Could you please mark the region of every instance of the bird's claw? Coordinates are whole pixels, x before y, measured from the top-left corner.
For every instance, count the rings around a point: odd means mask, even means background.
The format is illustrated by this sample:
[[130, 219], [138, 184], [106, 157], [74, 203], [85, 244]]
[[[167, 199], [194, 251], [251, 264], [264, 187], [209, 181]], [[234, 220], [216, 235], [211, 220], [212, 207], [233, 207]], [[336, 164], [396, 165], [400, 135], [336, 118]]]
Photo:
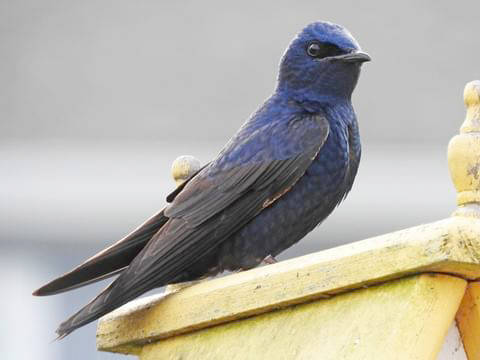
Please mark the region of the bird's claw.
[[264, 258], [263, 263], [268, 265], [277, 263], [278, 262], [272, 255], [268, 255], [268, 256]]

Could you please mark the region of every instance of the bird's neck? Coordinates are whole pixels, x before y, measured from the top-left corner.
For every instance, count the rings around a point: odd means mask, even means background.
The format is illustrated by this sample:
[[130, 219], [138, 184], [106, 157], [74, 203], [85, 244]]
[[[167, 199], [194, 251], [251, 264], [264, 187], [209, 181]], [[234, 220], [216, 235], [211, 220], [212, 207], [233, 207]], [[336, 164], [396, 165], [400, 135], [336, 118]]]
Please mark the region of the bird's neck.
[[316, 91], [292, 91], [287, 89], [277, 88], [277, 93], [280, 97], [289, 101], [293, 101], [307, 112], [316, 113], [320, 112], [328, 108], [340, 106], [344, 106], [351, 107], [351, 101], [350, 96], [340, 96], [336, 94], [323, 94]]

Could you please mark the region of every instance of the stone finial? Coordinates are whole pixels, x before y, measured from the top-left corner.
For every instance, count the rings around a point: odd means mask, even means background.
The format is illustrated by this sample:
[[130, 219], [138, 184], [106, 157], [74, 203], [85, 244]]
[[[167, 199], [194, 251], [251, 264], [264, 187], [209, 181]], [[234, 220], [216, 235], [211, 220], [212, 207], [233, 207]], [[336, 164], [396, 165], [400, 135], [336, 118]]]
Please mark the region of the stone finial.
[[470, 82], [465, 86], [464, 95], [464, 101], [467, 109], [466, 118], [460, 129], [460, 134], [452, 138], [448, 147], [448, 163], [452, 180], [457, 191], [457, 203], [458, 207], [454, 215], [480, 217], [480, 80]]
[[199, 160], [193, 156], [187, 155], [183, 155], [174, 160], [172, 164], [171, 173], [174, 180], [177, 186], [181, 185], [181, 184], [195, 173], [201, 168], [201, 164]]

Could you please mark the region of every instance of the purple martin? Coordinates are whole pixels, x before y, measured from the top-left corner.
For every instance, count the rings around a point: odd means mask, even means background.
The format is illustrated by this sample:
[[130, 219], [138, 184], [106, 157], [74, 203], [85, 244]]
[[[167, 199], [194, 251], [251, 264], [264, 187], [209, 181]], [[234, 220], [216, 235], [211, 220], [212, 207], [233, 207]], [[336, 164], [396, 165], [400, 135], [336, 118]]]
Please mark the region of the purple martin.
[[297, 242], [326, 218], [350, 191], [359, 165], [361, 149], [357, 120], [351, 101], [351, 96], [359, 77], [361, 65], [370, 59], [349, 32], [341, 26], [327, 22], [314, 22], [305, 27], [293, 40], [282, 57], [275, 91], [255, 113], [245, 122], [214, 160], [207, 164], [170, 194], [167, 198], [168, 205], [127, 236], [94, 256], [76, 268], [35, 291], [33, 295], [49, 295], [73, 289], [113, 275], [120, 274], [110, 285], [88, 304], [60, 325], [56, 333], [62, 338], [80, 327], [93, 321], [154, 288], [173, 283], [190, 281], [229, 270], [233, 271], [254, 268], [266, 258], [272, 258]]

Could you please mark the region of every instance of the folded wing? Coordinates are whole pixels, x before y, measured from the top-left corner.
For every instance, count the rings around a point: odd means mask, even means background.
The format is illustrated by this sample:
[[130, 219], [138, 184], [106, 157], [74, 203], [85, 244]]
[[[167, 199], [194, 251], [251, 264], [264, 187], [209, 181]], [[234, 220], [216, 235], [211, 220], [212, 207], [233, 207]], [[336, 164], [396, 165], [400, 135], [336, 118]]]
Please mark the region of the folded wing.
[[[75, 268], [60, 277], [53, 280], [32, 293], [36, 296], [43, 296], [52, 295], [68, 291], [108, 278], [117, 274], [124, 270], [145, 246], [152, 237], [168, 220], [164, 213], [164, 208], [126, 236], [110, 246], [96, 254]], [[197, 171], [187, 180], [177, 187], [177, 189], [168, 196], [167, 201], [171, 203], [189, 181], [199, 172]]]
[[327, 120], [322, 116], [309, 114], [292, 118], [285, 121], [267, 124], [253, 132], [239, 133], [215, 161], [198, 173], [166, 209], [164, 213], [169, 219], [147, 245], [113, 283], [91, 302], [61, 325], [57, 331], [61, 338], [79, 327], [107, 313], [151, 289], [178, 280], [200, 259], [213, 251], [232, 234], [244, 226], [254, 217], [277, 200], [294, 185], [303, 175], [320, 150], [328, 135], [329, 129]]

